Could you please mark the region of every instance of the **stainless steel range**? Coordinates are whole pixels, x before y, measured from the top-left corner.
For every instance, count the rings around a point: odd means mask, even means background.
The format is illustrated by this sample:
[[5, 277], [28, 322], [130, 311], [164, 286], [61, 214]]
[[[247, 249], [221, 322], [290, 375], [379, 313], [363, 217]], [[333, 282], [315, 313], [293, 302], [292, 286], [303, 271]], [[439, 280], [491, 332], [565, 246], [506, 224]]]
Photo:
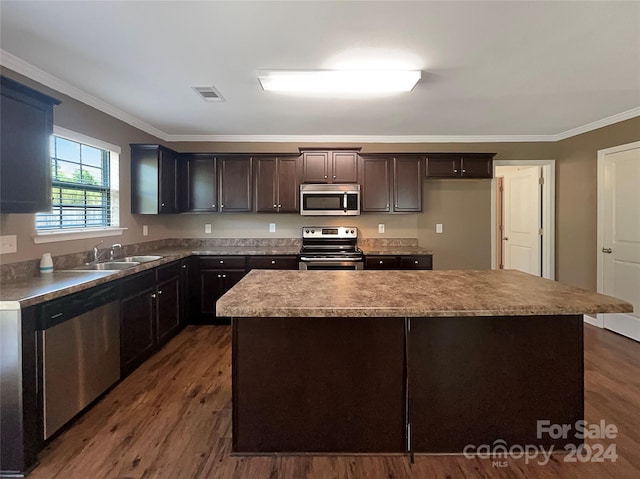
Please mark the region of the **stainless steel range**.
[[304, 226], [302, 230], [302, 245], [299, 266], [299, 270], [358, 270], [363, 268], [363, 254], [357, 245], [358, 231], [357, 227], [338, 227]]

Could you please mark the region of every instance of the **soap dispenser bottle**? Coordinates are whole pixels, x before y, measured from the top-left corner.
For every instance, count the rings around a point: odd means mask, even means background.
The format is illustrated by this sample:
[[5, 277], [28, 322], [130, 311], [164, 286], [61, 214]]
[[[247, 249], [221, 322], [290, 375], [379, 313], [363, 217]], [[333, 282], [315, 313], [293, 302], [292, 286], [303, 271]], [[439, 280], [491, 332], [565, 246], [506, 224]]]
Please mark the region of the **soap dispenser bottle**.
[[44, 253], [42, 256], [40, 263], [40, 272], [41, 274], [52, 273], [53, 271], [53, 265], [52, 258], [50, 253]]

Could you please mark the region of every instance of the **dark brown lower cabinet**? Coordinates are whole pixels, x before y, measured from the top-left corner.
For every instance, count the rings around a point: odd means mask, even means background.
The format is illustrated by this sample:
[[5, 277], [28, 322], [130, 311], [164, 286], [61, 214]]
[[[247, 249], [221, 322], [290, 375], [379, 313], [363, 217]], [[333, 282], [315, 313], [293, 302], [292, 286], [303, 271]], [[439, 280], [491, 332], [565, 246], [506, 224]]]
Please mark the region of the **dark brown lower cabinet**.
[[155, 338], [156, 288], [155, 272], [153, 270], [141, 273], [129, 279], [123, 280], [121, 284], [121, 325], [120, 336], [121, 372], [122, 376], [128, 374], [150, 354], [156, 342]]
[[161, 266], [156, 269], [157, 281], [158, 281], [156, 289], [157, 311], [156, 319], [157, 323], [156, 334], [156, 342], [163, 343], [176, 333], [180, 326], [181, 308], [181, 304], [180, 300], [181, 296], [181, 273], [180, 262], [176, 262], [165, 266]]
[[246, 274], [246, 256], [202, 256], [197, 259], [196, 278], [197, 288], [198, 314], [192, 315], [192, 321], [196, 323], [213, 324], [229, 324], [229, 318], [221, 318], [216, 316], [215, 307], [217, 300]]
[[405, 450], [404, 362], [404, 320], [400, 318], [233, 318], [233, 451], [242, 453], [263, 452], [378, 452], [399, 453]]
[[428, 254], [424, 255], [365, 255], [364, 269], [383, 269], [406, 270], [429, 270], [433, 269], [432, 254]]
[[[581, 316], [507, 316], [501, 317], [461, 317], [411, 318], [408, 336], [408, 364], [409, 420], [411, 424], [411, 442], [413, 451], [435, 453], [462, 452], [466, 445], [494, 447], [494, 441], [501, 439], [508, 445], [533, 445], [559, 448], [568, 443], [579, 444], [573, 436], [575, 423], [584, 418], [583, 395], [583, 328]], [[553, 439], [548, 435], [537, 437], [537, 420], [548, 420], [552, 424], [570, 424], [572, 432], [567, 439]]]

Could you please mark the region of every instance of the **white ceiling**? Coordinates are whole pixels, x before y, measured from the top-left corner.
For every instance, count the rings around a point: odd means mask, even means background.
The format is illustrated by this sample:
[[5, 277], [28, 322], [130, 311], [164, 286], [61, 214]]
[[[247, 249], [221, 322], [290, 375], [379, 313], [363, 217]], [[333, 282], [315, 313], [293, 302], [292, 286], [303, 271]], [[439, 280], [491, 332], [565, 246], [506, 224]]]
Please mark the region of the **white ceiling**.
[[[551, 139], [588, 127], [640, 115], [640, 2], [402, 2], [396, 1], [270, 2], [115, 2], [1, 1], [0, 40], [2, 64], [60, 86], [91, 104], [168, 140], [193, 139], [248, 139], [347, 135], [383, 139], [454, 137], [461, 139], [537, 137]], [[367, 99], [305, 98], [262, 91], [255, 75], [262, 69], [318, 69], [372, 67], [383, 65], [423, 70], [423, 79], [411, 93]], [[223, 103], [204, 102], [190, 87], [212, 85], [228, 100]]]

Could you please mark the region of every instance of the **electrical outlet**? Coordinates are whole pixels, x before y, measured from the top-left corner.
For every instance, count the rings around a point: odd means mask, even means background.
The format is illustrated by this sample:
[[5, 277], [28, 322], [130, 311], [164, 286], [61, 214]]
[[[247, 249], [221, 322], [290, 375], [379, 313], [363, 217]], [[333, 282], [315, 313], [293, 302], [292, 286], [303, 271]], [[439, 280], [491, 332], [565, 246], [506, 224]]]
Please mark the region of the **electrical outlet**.
[[443, 233], [443, 225], [441, 224], [436, 224], [436, 233]]
[[276, 224], [274, 223], [270, 223], [269, 226], [269, 232], [271, 233], [275, 233], [276, 231]]
[[17, 252], [17, 235], [6, 235], [4, 236], [0, 236], [0, 254], [15, 253]]
[[204, 232], [207, 233], [211, 233], [212, 231], [212, 225], [210, 224], [205, 224], [204, 227]]
[[148, 227], [147, 225], [143, 225], [142, 228], [142, 232], [143, 236], [148, 236]]
[[385, 224], [378, 224], [378, 233], [385, 233]]

